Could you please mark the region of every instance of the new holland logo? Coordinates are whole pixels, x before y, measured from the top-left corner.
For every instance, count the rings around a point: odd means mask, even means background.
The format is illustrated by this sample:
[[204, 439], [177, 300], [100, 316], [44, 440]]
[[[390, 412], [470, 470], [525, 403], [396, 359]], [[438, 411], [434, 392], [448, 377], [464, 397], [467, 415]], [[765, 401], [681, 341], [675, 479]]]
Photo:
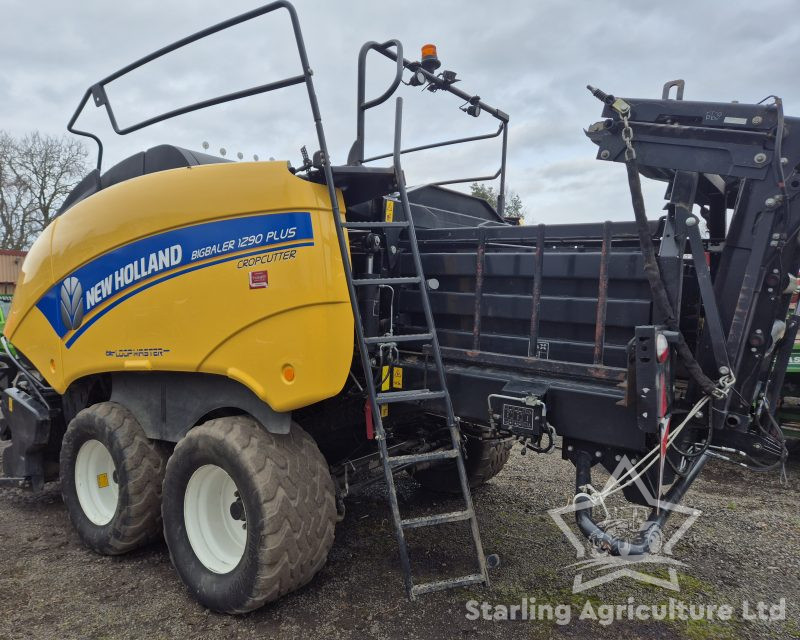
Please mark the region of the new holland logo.
[[80, 326], [84, 316], [84, 311], [83, 290], [79, 280], [75, 277], [68, 277], [62, 283], [60, 291], [60, 309], [62, 322], [67, 328], [75, 330]]

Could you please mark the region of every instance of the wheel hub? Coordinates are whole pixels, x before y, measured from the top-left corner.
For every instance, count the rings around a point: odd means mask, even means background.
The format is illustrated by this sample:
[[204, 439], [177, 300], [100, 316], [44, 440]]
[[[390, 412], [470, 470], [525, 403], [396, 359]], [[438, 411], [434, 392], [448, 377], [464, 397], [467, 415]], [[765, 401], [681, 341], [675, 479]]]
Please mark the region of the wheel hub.
[[244, 508], [241, 499], [237, 498], [235, 502], [231, 503], [229, 510], [231, 518], [236, 520], [245, 521], [244, 512]]
[[187, 536], [193, 551], [202, 564], [212, 572], [220, 574], [228, 573], [236, 567], [244, 554], [247, 540], [245, 507], [240, 497], [235, 483], [228, 473], [218, 465], [208, 464], [200, 467], [194, 471], [187, 484], [184, 500], [184, 516]]
[[75, 484], [77, 496], [81, 507], [87, 518], [95, 525], [104, 526], [112, 520], [116, 512], [119, 498], [119, 491], [117, 471], [110, 453], [104, 444], [97, 440], [92, 439], [83, 443], [78, 452], [75, 465]]

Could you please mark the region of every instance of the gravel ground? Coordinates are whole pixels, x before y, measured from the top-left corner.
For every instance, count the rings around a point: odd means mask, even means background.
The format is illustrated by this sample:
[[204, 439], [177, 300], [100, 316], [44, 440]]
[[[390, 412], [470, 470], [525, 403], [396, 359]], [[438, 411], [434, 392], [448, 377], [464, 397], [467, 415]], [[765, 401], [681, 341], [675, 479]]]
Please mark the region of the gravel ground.
[[[674, 556], [686, 565], [677, 568], [679, 592], [625, 578], [573, 595], [575, 550], [546, 511], [568, 503], [573, 481], [572, 467], [557, 455], [521, 457], [516, 449], [504, 471], [474, 496], [486, 552], [500, 554], [501, 566], [492, 572], [492, 586], [431, 594], [411, 603], [405, 598], [382, 486], [348, 499], [346, 520], [339, 524], [328, 564], [306, 588], [246, 616], [232, 617], [209, 612], [191, 599], [173, 571], [163, 542], [119, 558], [100, 557], [84, 548], [70, 526], [57, 484], [36, 495], [7, 489], [0, 496], [0, 638], [288, 638], [604, 638], [800, 638], [800, 463], [795, 459], [788, 468], [789, 487], [780, 486], [777, 475], [753, 474], [728, 465], [710, 463], [684, 501], [703, 512], [675, 547]], [[732, 621], [666, 621], [616, 620], [607, 625], [586, 618], [587, 606], [599, 617], [605, 604], [659, 605], [672, 599], [687, 604], [727, 604], [733, 608]], [[466, 539], [461, 523], [412, 532], [411, 551], [418, 570], [462, 572]], [[468, 600], [499, 605], [519, 604], [524, 597], [570, 610], [567, 625], [554, 620], [494, 621], [466, 619]], [[458, 508], [455, 503], [424, 493], [408, 478], [398, 482], [403, 515]], [[785, 621], [743, 620], [742, 601], [778, 603], [785, 600]], [[646, 566], [641, 571], [667, 578], [666, 567]]]

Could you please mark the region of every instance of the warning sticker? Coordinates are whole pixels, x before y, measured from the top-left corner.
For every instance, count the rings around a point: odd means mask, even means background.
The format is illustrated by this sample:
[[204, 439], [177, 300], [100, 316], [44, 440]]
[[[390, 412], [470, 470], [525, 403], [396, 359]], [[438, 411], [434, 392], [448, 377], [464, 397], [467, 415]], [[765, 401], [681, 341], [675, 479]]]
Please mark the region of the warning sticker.
[[394, 389], [403, 389], [403, 371], [401, 367], [394, 367], [393, 370], [392, 381], [392, 385]]
[[109, 486], [108, 474], [102, 473], [97, 475], [97, 483], [99, 488], [105, 488]]
[[268, 285], [268, 272], [265, 270], [261, 270], [257, 271], [249, 271], [249, 286], [251, 289], [266, 288]]

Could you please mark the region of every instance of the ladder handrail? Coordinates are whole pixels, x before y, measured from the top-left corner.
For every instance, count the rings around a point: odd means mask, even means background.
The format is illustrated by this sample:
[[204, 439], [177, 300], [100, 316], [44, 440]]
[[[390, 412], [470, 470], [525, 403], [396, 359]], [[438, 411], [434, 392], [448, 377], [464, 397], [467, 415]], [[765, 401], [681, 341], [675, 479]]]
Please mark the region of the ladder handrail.
[[[423, 278], [420, 284], [423, 312], [429, 328], [434, 326], [432, 310], [426, 288], [427, 284], [424, 278], [424, 273], [417, 247], [417, 241], [415, 229], [413, 224], [406, 186], [401, 163], [401, 143], [403, 99], [398, 96], [396, 100], [393, 163], [395, 174], [395, 179], [398, 189], [400, 202], [407, 221], [409, 221], [408, 234], [409, 242], [416, 272]], [[439, 345], [438, 337], [434, 329], [432, 343], [432, 350], [438, 375], [438, 380], [441, 388], [446, 391], [447, 387]], [[448, 427], [455, 425], [456, 421], [449, 393], [445, 393], [445, 399]]]
[[[349, 151], [347, 163], [351, 165], [359, 165], [394, 155], [390, 153], [365, 158], [365, 121], [366, 111], [385, 103], [397, 90], [402, 81], [403, 70], [407, 69], [416, 75], [421, 75], [431, 91], [444, 91], [468, 102], [499, 121], [497, 132], [432, 143], [403, 150], [399, 153], [407, 153], [498, 137], [502, 132], [501, 157], [500, 167], [494, 175], [468, 178], [450, 179], [433, 183], [440, 185], [477, 181], [489, 181], [500, 177], [498, 204], [498, 213], [503, 214], [505, 193], [509, 114], [481, 100], [480, 96], [470, 94], [455, 86], [453, 80], [438, 75], [424, 67], [420, 62], [404, 59], [402, 43], [394, 38], [382, 43], [368, 41], [361, 48], [358, 59], [356, 137]], [[388, 88], [379, 96], [370, 100], [366, 100], [366, 68], [367, 56], [370, 51], [374, 51], [395, 62], [395, 75]]]

